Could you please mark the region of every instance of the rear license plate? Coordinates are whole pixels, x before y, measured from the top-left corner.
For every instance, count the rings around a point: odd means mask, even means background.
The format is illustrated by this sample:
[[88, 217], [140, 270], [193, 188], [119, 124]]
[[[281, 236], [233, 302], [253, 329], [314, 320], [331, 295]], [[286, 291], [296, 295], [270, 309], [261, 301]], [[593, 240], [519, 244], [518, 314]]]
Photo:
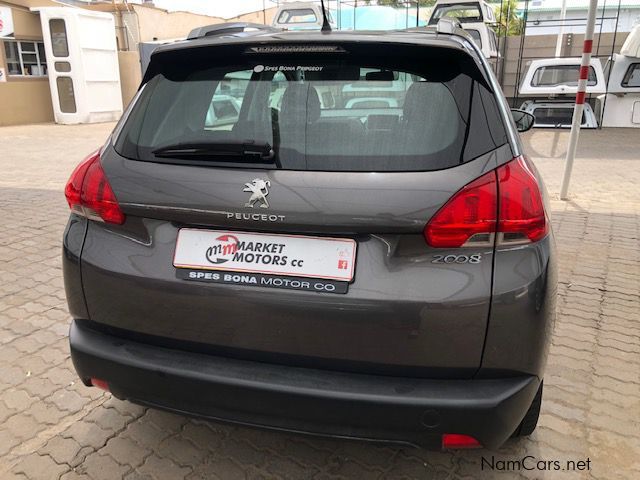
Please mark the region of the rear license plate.
[[[351, 239], [222, 231], [215, 231], [196, 229], [181, 229], [178, 234], [173, 264], [178, 270], [178, 277], [193, 280], [233, 283], [280, 288], [289, 288], [340, 293], [345, 293], [348, 282], [353, 281], [356, 251], [356, 242]], [[313, 282], [304, 281], [299, 278], [325, 280], [314, 287]], [[211, 270], [220, 272], [217, 274], [202, 272]]]

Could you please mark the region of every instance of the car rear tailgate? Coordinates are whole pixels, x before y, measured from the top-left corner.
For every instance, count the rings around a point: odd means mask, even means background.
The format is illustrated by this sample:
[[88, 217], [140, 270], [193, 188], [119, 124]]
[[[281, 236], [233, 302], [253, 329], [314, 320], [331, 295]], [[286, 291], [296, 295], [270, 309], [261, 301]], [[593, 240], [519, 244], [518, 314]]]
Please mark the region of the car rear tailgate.
[[[403, 188], [379, 189], [375, 175], [364, 173], [338, 174], [351, 179], [336, 186], [333, 173], [271, 171], [264, 176], [272, 179], [270, 214], [285, 218], [276, 222], [227, 218], [226, 212], [241, 211], [245, 198], [237, 169], [232, 174], [219, 169], [181, 168], [108, 158], [102, 163], [128, 217], [122, 228], [90, 222], [82, 258], [82, 277], [91, 320], [126, 332], [149, 335], [151, 341], [169, 341], [192, 348], [247, 358], [339, 369], [435, 376], [471, 376], [480, 363], [491, 293], [492, 247], [436, 250], [427, 246], [421, 233], [425, 223], [458, 188], [495, 165], [500, 151], [450, 171], [394, 174], [402, 178]], [[357, 259], [354, 278], [346, 295], [194, 282], [178, 279], [172, 261], [179, 229], [183, 227], [220, 230], [279, 232], [285, 231], [356, 239]], [[479, 263], [433, 263], [436, 256], [480, 254]], [[175, 187], [162, 189], [168, 183], [181, 186], [174, 195]], [[247, 173], [244, 178], [251, 179], [256, 172]], [[325, 214], [332, 224], [320, 220]]]

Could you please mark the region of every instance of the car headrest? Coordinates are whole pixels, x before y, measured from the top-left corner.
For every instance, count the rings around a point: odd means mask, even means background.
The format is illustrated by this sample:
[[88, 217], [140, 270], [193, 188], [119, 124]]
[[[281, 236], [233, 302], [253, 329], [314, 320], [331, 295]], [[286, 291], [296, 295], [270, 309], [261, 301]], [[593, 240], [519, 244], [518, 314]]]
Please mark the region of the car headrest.
[[450, 93], [446, 91], [446, 87], [439, 83], [427, 82], [415, 82], [408, 89], [405, 97], [403, 109], [403, 121], [414, 121], [423, 117], [427, 111], [441, 104], [445, 99], [439, 98], [442, 96], [450, 96]]
[[303, 122], [312, 123], [316, 122], [320, 117], [320, 113], [321, 107], [318, 92], [314, 87], [306, 83], [293, 83], [288, 86], [283, 95], [279, 118], [281, 123]]

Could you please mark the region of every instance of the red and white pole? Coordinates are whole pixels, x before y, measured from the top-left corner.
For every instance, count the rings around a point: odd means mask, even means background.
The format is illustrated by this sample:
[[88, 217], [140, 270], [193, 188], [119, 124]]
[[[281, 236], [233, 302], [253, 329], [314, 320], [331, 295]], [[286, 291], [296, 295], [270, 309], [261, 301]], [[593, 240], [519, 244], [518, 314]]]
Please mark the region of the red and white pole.
[[579, 78], [568, 148], [566, 158], [564, 175], [562, 181], [560, 196], [562, 200], [568, 200], [568, 190], [579, 137], [586, 93], [586, 89], [590, 68], [590, 64], [597, 7], [598, 0], [590, 0], [586, 28]]

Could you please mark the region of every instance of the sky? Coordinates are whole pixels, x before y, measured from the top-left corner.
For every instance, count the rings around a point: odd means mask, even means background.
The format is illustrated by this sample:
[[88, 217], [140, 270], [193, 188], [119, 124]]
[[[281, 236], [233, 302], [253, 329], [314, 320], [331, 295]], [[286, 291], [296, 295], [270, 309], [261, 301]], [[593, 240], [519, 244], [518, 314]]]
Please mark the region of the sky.
[[155, 7], [166, 9], [171, 11], [178, 10], [187, 11], [225, 18], [233, 17], [237, 15], [262, 9], [264, 1], [266, 9], [277, 5], [271, 0], [154, 0]]

